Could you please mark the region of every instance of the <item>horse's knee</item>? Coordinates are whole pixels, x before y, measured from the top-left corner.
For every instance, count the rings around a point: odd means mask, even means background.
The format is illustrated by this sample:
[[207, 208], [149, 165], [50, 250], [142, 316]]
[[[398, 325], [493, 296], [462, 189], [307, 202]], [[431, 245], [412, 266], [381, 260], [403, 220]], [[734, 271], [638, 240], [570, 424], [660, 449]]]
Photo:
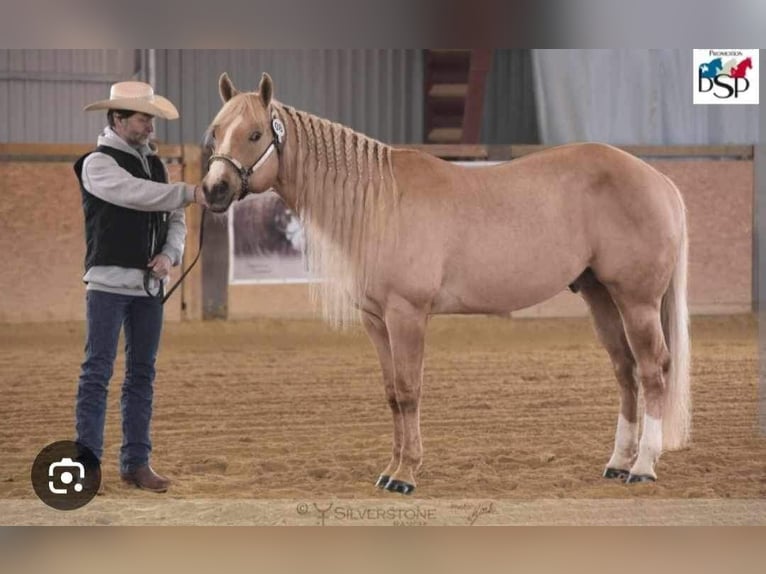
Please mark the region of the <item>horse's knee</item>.
[[418, 408], [420, 396], [420, 390], [419, 385], [413, 385], [399, 381], [396, 386], [395, 398], [401, 412], [410, 412]]
[[398, 396], [397, 402], [400, 412], [405, 413], [409, 413], [413, 412], [417, 410], [419, 406], [419, 398], [411, 394], [403, 395]]
[[388, 381], [385, 381], [385, 393], [386, 401], [389, 406], [394, 413], [399, 413], [399, 404], [397, 400], [397, 396], [394, 385]]

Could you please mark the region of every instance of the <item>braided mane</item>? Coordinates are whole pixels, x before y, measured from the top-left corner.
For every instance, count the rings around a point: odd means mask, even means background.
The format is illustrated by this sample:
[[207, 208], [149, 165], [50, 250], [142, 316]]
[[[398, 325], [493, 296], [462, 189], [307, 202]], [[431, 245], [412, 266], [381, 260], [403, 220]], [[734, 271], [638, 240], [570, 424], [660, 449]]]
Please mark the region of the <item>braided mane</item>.
[[342, 125], [273, 101], [271, 105], [282, 117], [290, 119], [287, 137], [294, 138], [294, 152], [287, 182], [306, 230], [308, 250], [307, 257], [310, 271], [322, 281], [312, 284], [312, 300], [320, 302], [323, 317], [335, 326], [342, 326], [359, 320], [353, 303], [360, 300], [375, 265], [379, 240], [398, 203], [398, 191], [393, 173], [391, 147]]

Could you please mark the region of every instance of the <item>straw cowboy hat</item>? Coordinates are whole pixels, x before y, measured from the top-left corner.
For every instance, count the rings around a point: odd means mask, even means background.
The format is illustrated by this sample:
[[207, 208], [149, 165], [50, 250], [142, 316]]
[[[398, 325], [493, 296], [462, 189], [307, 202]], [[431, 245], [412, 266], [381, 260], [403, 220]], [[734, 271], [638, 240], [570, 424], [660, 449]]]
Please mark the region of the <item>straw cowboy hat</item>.
[[177, 119], [179, 114], [175, 106], [167, 99], [154, 93], [152, 86], [146, 83], [137, 81], [125, 81], [112, 84], [110, 92], [110, 98], [106, 100], [101, 100], [85, 106], [84, 111], [105, 110], [111, 109], [136, 111], [170, 120]]

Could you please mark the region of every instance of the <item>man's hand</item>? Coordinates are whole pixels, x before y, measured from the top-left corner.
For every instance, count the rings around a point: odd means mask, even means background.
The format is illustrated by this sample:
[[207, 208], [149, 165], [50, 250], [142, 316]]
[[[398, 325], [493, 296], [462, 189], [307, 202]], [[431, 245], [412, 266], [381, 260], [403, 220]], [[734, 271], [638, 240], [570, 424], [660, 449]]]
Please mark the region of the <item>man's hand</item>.
[[152, 274], [159, 279], [164, 279], [169, 273], [173, 263], [167, 255], [160, 253], [150, 260], [147, 267], [152, 270]]
[[194, 190], [194, 202], [204, 207], [208, 207], [208, 204], [201, 186], [197, 185]]

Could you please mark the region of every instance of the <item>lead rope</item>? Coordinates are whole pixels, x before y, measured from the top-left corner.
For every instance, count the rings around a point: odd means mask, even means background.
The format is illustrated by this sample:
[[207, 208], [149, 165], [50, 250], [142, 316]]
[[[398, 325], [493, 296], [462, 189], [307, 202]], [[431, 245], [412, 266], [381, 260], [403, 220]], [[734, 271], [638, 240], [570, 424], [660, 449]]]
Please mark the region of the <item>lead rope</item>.
[[[188, 274], [193, 268], [199, 259], [202, 251], [204, 235], [204, 227], [206, 210], [203, 206], [200, 224], [198, 253], [190, 265], [182, 274], [173, 286], [167, 293], [163, 295], [164, 287], [164, 282], [160, 279], [160, 289], [157, 294], [152, 296], [159, 298], [161, 296], [161, 302], [163, 305], [180, 285]], [[145, 276], [145, 290], [147, 281], [148, 273]]]

